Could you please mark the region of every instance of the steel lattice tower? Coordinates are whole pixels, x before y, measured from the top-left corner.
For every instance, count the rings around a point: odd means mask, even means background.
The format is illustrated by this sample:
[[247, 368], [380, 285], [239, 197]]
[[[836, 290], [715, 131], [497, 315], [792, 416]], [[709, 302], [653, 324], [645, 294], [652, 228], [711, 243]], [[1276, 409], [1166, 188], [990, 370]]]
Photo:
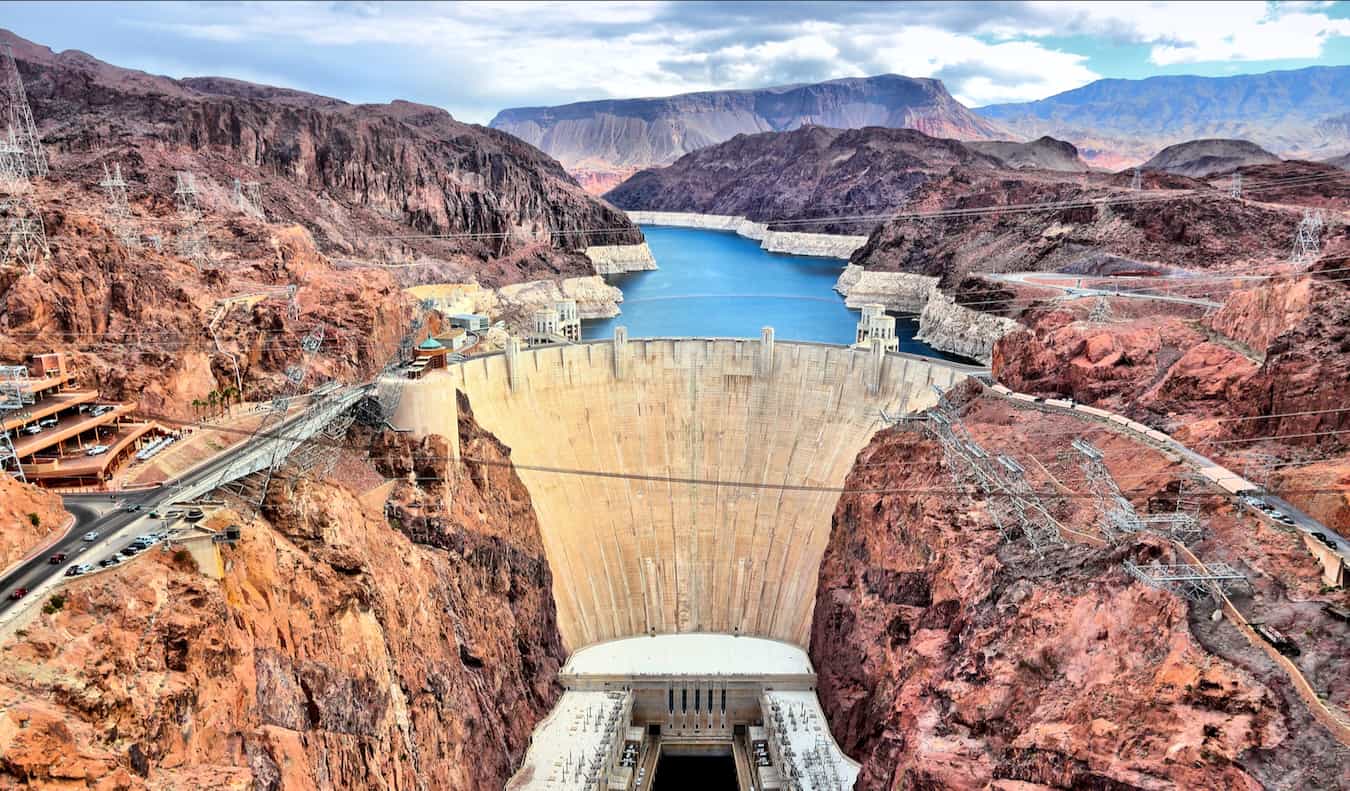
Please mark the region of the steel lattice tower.
[[1318, 209], [1305, 209], [1295, 235], [1295, 239], [1290, 261], [1294, 264], [1301, 264], [1308, 263], [1320, 256], [1320, 235], [1325, 223], [1322, 211]]
[[18, 71], [11, 45], [5, 44], [3, 56], [3, 85], [5, 108], [3, 121], [7, 124], [24, 156], [27, 171], [30, 176], [42, 178], [49, 174], [45, 151], [38, 134], [21, 76]]
[[41, 217], [28, 199], [20, 196], [0, 201], [0, 214], [4, 215], [2, 236], [0, 242], [3, 248], [0, 252], [0, 265], [25, 267], [28, 274], [35, 275], [38, 263], [51, 257]]
[[0, 192], [15, 194], [26, 192], [30, 187], [28, 172], [27, 156], [19, 144], [12, 128], [10, 128], [7, 137], [0, 140]]

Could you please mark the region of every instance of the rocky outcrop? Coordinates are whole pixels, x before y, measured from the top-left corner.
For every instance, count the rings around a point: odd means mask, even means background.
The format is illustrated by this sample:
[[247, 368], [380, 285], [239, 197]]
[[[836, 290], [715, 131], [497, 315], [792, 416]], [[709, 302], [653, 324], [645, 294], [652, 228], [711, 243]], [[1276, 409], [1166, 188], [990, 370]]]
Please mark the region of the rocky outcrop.
[[857, 235], [869, 233], [880, 217], [888, 216], [913, 200], [921, 187], [955, 168], [988, 173], [1004, 168], [1000, 159], [973, 150], [957, 140], [936, 138], [911, 129], [838, 129], [810, 126], [789, 132], [743, 135], [687, 155], [667, 167], [641, 171], [605, 195], [609, 201], [626, 210], [681, 212], [742, 216], [773, 229]]
[[964, 143], [970, 149], [996, 158], [1006, 167], [1013, 169], [1030, 169], [1073, 172], [1084, 172], [1090, 168], [1082, 159], [1076, 147], [1070, 143], [1045, 136], [1027, 143], [1008, 141], [971, 141]]
[[767, 226], [739, 216], [702, 214], [681, 212], [629, 211], [628, 217], [637, 224], [728, 231], [761, 242], [761, 247], [770, 252], [809, 256], [840, 258], [846, 259], [867, 240], [865, 236], [769, 230]]
[[962, 306], [941, 290], [933, 288], [919, 318], [919, 330], [915, 337], [939, 350], [988, 363], [991, 359], [995, 344], [1005, 335], [1021, 327], [1015, 320]]
[[577, 300], [579, 316], [585, 319], [610, 318], [621, 314], [618, 305], [624, 300], [621, 290], [608, 284], [599, 276], [588, 277], [533, 281], [502, 287], [496, 291], [499, 307], [498, 313], [511, 323], [513, 318], [528, 319], [531, 312], [538, 308], [552, 307], [555, 302], [565, 299]]
[[[1274, 785], [1345, 788], [1330, 734], [1311, 722], [1300, 700], [1277, 690], [1286, 686], [1263, 653], [1245, 654], [1231, 626], [1188, 614], [1184, 599], [1134, 582], [1119, 568], [1122, 557], [1157, 557], [1167, 552], [1162, 543], [1145, 537], [1128, 547], [1097, 549], [1073, 543], [1038, 560], [1019, 542], [1003, 541], [981, 502], [955, 492], [939, 446], [919, 432], [881, 431], [858, 456], [833, 517], [830, 541], [821, 566], [810, 647], [820, 698], [838, 743], [862, 765], [857, 790], [1006, 788], [1123, 789], [1215, 788], [1235, 791]], [[1003, 407], [983, 400], [965, 411], [965, 424], [977, 442], [1000, 451], [1048, 458], [1077, 421]], [[1125, 440], [1099, 437], [1112, 472], [1135, 489], [1148, 474], [1147, 493], [1168, 479], [1165, 459]], [[1298, 548], [1279, 537], [1264, 549], [1241, 549], [1248, 561], [1267, 568]], [[1292, 584], [1316, 587], [1316, 570], [1308, 560], [1281, 568], [1280, 577]], [[1211, 529], [1225, 541], [1238, 540], [1251, 526], [1216, 518]], [[1059, 514], [1068, 526], [1092, 524], [1091, 507]], [[1310, 649], [1330, 657], [1340, 643], [1303, 639]], [[1278, 584], [1259, 583], [1263, 595], [1282, 600]]]
[[0, 473], [0, 572], [23, 558], [66, 526], [69, 519], [59, 496], [20, 481], [7, 474]]
[[1139, 167], [1145, 170], [1154, 170], [1199, 178], [1234, 170], [1242, 166], [1278, 163], [1280, 158], [1250, 141], [1230, 139], [1199, 139], [1176, 144], [1164, 148]]
[[597, 274], [602, 275], [620, 274], [628, 272], [656, 270], [657, 266], [647, 242], [637, 245], [616, 245], [594, 246], [586, 248], [585, 253], [594, 266]]
[[243, 541], [225, 549], [225, 575], [219, 581], [202, 576], [185, 553], [151, 552], [115, 570], [67, 586], [63, 604], [35, 617], [0, 660], [0, 787], [160, 789], [435, 788], [494, 791], [502, 787], [527, 748], [530, 733], [560, 693], [555, 676], [564, 657], [556, 627], [550, 575], [529, 495], [509, 464], [509, 450], [478, 428], [466, 403], [460, 410], [459, 439], [467, 460], [463, 467], [448, 466], [444, 437], [413, 443], [404, 435], [381, 435], [369, 441], [373, 457], [389, 476], [416, 473], [415, 482], [395, 483], [389, 498], [359, 494], [340, 483], [301, 482], [274, 486], [260, 519], [243, 522]]
[[[271, 225], [242, 217], [235, 223], [238, 238], [218, 269], [201, 270], [164, 249], [125, 250], [102, 221], [85, 214], [81, 205], [89, 198], [81, 190], [65, 185], [41, 188], [47, 232], [53, 248], [53, 262], [30, 278], [12, 270], [0, 275], [0, 360], [23, 360], [31, 353], [59, 350], [71, 353], [83, 385], [97, 387], [106, 398], [135, 399], [146, 413], [190, 417], [190, 402], [226, 388], [238, 388], [243, 400], [263, 400], [286, 387], [285, 368], [302, 362], [301, 338], [322, 324], [325, 340], [307, 362], [310, 377], [355, 381], [379, 371], [395, 354], [413, 316], [414, 306], [387, 271], [335, 269], [303, 228]], [[297, 285], [298, 312], [290, 313], [285, 284]]]
[[591, 101], [553, 107], [514, 108], [501, 111], [489, 126], [511, 133], [559, 159], [568, 168], [593, 180], [626, 170], [667, 164], [690, 152], [743, 134], [791, 130], [810, 125], [844, 128], [877, 127], [914, 128], [934, 136], [964, 139], [996, 139], [1002, 136], [997, 127], [979, 118], [950, 96], [940, 81], [883, 74], [875, 77], [838, 79], [819, 83], [750, 90], [713, 91], [658, 98]]
[[[582, 251], [591, 244], [638, 244], [642, 237], [618, 211], [586, 194], [555, 161], [508, 134], [457, 122], [441, 109], [404, 102], [381, 105], [352, 105], [332, 98], [218, 78], [175, 80], [111, 66], [78, 51], [56, 53], [5, 32], [0, 37], [12, 44], [38, 126], [53, 160], [54, 180], [72, 180], [96, 189], [102, 162], [120, 161], [137, 221], [152, 217], [156, 226], [171, 218], [175, 170], [195, 172], [200, 204], [211, 232], [240, 214], [264, 214], [275, 223], [304, 225], [324, 253], [377, 262], [426, 259], [402, 275], [425, 282], [477, 279], [490, 285], [539, 277], [594, 273]], [[230, 187], [235, 180], [259, 182], [262, 205], [241, 212]], [[101, 196], [87, 200], [86, 205], [102, 205]]]
[[918, 315], [923, 311], [939, 279], [935, 277], [899, 272], [885, 272], [869, 270], [854, 264], [849, 264], [837, 280], [834, 289], [846, 298], [846, 304], [851, 308], [859, 308], [865, 304], [882, 304], [889, 311]]
[[965, 306], [939, 288], [939, 278], [902, 272], [883, 272], [868, 270], [850, 263], [836, 282], [835, 290], [844, 295], [848, 306], [855, 309], [867, 304], [882, 304], [888, 311], [918, 316], [918, 328], [916, 338], [939, 350], [988, 363], [998, 340], [1019, 327], [1015, 320]]

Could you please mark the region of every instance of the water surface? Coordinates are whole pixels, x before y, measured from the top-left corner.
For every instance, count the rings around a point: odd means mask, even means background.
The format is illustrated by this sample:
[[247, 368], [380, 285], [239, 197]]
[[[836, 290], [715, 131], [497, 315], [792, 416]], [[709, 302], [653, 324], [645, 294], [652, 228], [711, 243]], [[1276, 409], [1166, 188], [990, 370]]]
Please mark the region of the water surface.
[[[620, 318], [583, 321], [583, 336], [588, 339], [611, 338], [615, 325], [627, 326], [629, 337], [696, 336], [759, 338], [761, 327], [774, 326], [776, 339], [852, 344], [860, 311], [849, 309], [832, 287], [846, 264], [842, 259], [785, 255], [767, 252], [755, 241], [730, 232], [651, 226], [641, 227], [660, 269], [612, 276], [605, 278], [624, 292]], [[896, 319], [901, 351], [956, 360], [914, 339], [918, 324], [911, 318]]]

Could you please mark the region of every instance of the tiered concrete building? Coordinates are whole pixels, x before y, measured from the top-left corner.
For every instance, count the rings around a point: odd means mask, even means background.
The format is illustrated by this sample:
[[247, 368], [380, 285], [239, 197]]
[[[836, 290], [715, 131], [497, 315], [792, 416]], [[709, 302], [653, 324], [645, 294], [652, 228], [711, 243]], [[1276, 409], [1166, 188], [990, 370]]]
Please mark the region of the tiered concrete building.
[[561, 343], [575, 343], [581, 340], [581, 325], [576, 301], [570, 299], [557, 301], [552, 307], [539, 309], [533, 312], [531, 330], [527, 337], [528, 346], [537, 346]]
[[889, 352], [899, 351], [899, 340], [896, 334], [896, 318], [886, 315], [885, 306], [878, 304], [862, 305], [860, 320], [857, 327], [855, 347], [862, 348], [870, 348], [874, 340], [880, 342], [883, 350]]

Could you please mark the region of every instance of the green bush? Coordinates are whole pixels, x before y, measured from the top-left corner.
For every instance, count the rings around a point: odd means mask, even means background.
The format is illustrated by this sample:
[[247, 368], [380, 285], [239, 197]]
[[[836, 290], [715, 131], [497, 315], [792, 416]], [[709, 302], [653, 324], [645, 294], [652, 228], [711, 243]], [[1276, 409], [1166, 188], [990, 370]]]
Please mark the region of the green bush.
[[66, 602], [65, 594], [61, 593], [56, 593], [51, 596], [43, 606], [43, 613], [50, 615], [62, 610]]
[[34, 512], [29, 512], [27, 516], [31, 524], [35, 528], [39, 528], [41, 525], [41, 520], [40, 515]]

